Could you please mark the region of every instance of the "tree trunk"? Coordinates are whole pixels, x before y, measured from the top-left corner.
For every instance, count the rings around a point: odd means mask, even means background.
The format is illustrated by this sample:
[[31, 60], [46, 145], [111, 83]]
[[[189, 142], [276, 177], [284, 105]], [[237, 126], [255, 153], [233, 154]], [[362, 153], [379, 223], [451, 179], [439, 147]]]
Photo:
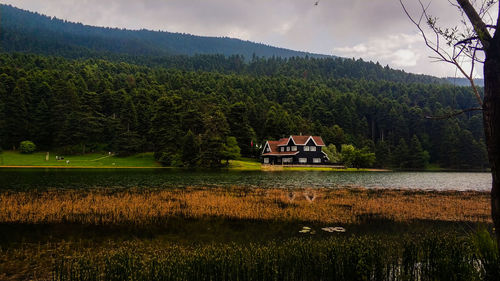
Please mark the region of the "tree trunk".
[[492, 174], [491, 205], [491, 213], [495, 229], [495, 233], [500, 251], [500, 41], [500, 37], [495, 36], [486, 52], [486, 57], [484, 65], [484, 77], [485, 85], [484, 92], [483, 115], [484, 127], [489, 160]]

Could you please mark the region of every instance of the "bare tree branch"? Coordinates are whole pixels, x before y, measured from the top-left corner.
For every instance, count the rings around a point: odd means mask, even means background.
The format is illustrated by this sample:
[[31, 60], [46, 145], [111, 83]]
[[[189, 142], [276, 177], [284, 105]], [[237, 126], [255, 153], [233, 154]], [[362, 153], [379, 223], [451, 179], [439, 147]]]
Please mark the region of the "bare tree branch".
[[425, 116], [426, 119], [436, 120], [440, 120], [447, 119], [457, 116], [464, 113], [475, 111], [481, 111], [484, 109], [480, 107], [473, 107], [475, 108], [470, 108], [458, 111], [447, 115], [437, 116]]
[[[474, 48], [473, 54], [471, 58], [472, 59], [471, 62], [471, 66], [470, 75], [468, 76], [473, 77], [476, 59], [476, 54], [477, 50], [478, 49]], [[476, 47], [478, 46], [479, 42], [480, 41], [476, 41]]]
[[420, 4], [423, 10], [420, 18], [419, 22], [416, 22], [411, 15], [410, 15], [402, 1], [403, 0], [399, 0], [402, 7], [404, 11], [408, 17], [414, 24], [419, 30], [424, 40], [424, 41], [428, 48], [435, 52], [442, 61], [450, 63], [454, 63], [449, 59], [447, 58], [440, 52], [439, 47], [439, 45], [433, 46], [431, 42], [429, 41], [425, 32], [422, 28], [421, 25], [421, 20], [424, 16], [428, 21], [430, 19], [429, 18], [426, 14], [425, 9], [426, 9], [423, 5], [421, 1], [419, 1]]
[[472, 36], [474, 37], [470, 37], [459, 41], [454, 44], [454, 46], [457, 46], [463, 44], [468, 44], [473, 41], [479, 39], [477, 36]]
[[[479, 105], [482, 107], [483, 103], [482, 99], [473, 78], [473, 72], [470, 74], [467, 73], [458, 59], [462, 53], [466, 54], [472, 61], [476, 61], [476, 48], [471, 48], [465, 52], [465, 47], [471, 47], [474, 40], [470, 40], [469, 44], [458, 44], [462, 46], [458, 53], [454, 52], [457, 46], [454, 46], [453, 55], [441, 48], [439, 40], [440, 36], [449, 37], [447, 42], [451, 42], [455, 37], [454, 36], [455, 30], [442, 30], [436, 27], [435, 24], [436, 19], [429, 16], [426, 10], [429, 8], [430, 2], [426, 7], [421, 0], [418, 1], [421, 7], [422, 11], [418, 22], [412, 17], [404, 5], [403, 0], [399, 0], [400, 3], [405, 13], [412, 23], [416, 26], [424, 40], [426, 46], [434, 52], [438, 56], [433, 58], [439, 61], [446, 62], [454, 65], [460, 72], [470, 83]], [[478, 38], [476, 41], [480, 41], [483, 48], [486, 48], [491, 38], [489, 31], [485, 34], [479, 34], [477, 30], [483, 30], [488, 31], [485, 24], [484, 23], [468, 0], [456, 0], [460, 5], [467, 15], [474, 18], [477, 17], [476, 24], [473, 24]], [[422, 27], [421, 22], [423, 18], [425, 18], [429, 26], [436, 35], [436, 43], [431, 42], [428, 38], [426, 33]], [[466, 12], [462, 5], [462, 1], [464, 5], [469, 5], [469, 9], [473, 10]], [[487, 44], [483, 43], [483, 39]], [[477, 49], [478, 44], [476, 44]]]
[[492, 38], [488, 30], [486, 25], [482, 19], [468, 0], [457, 0], [457, 2], [463, 10], [469, 19], [476, 33], [484, 48], [487, 49], [489, 45]]

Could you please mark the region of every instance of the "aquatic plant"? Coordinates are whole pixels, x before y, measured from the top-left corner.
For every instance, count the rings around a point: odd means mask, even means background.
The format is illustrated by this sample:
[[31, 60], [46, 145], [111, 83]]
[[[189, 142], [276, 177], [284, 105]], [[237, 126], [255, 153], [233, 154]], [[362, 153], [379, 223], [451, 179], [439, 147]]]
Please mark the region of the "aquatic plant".
[[402, 222], [417, 220], [455, 221], [470, 222], [491, 222], [488, 193], [474, 192], [442, 192], [391, 190], [345, 189], [318, 189], [314, 191], [314, 201], [309, 197], [295, 197], [291, 200], [289, 191], [281, 189], [234, 188], [192, 188], [174, 189], [110, 189], [56, 190], [20, 192], [0, 192], [0, 223], [26, 223], [30, 224], [69, 223], [97, 225], [110, 224], [123, 224], [140, 226], [159, 224], [173, 217], [200, 219], [211, 217], [226, 219], [273, 221], [299, 221], [329, 224], [342, 223], [362, 223], [375, 219]]
[[232, 243], [226, 244], [214, 244], [193, 248], [185, 248], [173, 245], [162, 249], [148, 249], [136, 250], [130, 246], [96, 254], [90, 254], [76, 258], [59, 257], [53, 265], [53, 281], [72, 280], [341, 280], [490, 280], [484, 274], [484, 263], [478, 262], [475, 245], [471, 238], [448, 235], [429, 235], [418, 239], [410, 236], [401, 237], [401, 241], [385, 241], [379, 237], [369, 236], [342, 238], [330, 238], [325, 240], [293, 239], [282, 242], [244, 245]]

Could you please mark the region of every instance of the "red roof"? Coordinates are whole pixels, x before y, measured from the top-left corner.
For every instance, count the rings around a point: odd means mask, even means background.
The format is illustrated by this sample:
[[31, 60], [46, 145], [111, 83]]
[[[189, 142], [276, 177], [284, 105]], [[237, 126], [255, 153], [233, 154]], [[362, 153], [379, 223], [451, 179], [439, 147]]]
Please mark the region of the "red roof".
[[288, 138], [283, 138], [277, 141], [266, 141], [269, 146], [270, 151], [262, 154], [263, 155], [294, 155], [298, 153], [300, 151], [279, 151], [279, 146], [286, 146], [288, 143], [290, 138], [292, 138], [293, 142], [297, 145], [305, 145], [311, 137], [316, 144], [316, 145], [321, 146], [325, 146], [324, 142], [320, 136], [291, 136]]
[[[291, 138], [292, 138], [294, 143], [297, 145], [305, 145], [309, 139], [311, 137], [316, 144], [316, 145], [321, 146], [325, 146], [325, 144], [320, 136], [309, 136], [311, 135], [302, 136], [304, 135], [294, 136], [293, 135], [289, 137]], [[289, 138], [285, 138], [287, 139], [280, 139], [278, 146], [284, 146], [288, 144], [288, 142]]]
[[294, 155], [299, 153], [299, 151], [290, 151], [280, 152], [276, 151], [278, 152], [270, 152], [262, 154], [263, 155]]
[[269, 146], [270, 150], [270, 152], [278, 152], [278, 146], [280, 143], [280, 141], [268, 141]]

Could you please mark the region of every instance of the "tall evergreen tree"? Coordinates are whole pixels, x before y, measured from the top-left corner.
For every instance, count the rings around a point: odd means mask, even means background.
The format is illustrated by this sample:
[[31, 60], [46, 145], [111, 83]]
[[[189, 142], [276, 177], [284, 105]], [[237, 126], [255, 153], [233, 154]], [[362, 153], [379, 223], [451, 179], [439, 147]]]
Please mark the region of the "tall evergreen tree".
[[401, 138], [392, 155], [392, 164], [394, 167], [403, 168], [408, 168], [409, 162], [408, 163], [409, 153], [409, 149], [407, 144], [404, 138]]
[[125, 131], [118, 136], [115, 140], [115, 148], [118, 156], [128, 156], [142, 151], [143, 144], [143, 140], [136, 132], [128, 130], [130, 131]]
[[166, 96], [159, 99], [156, 104], [155, 113], [152, 120], [152, 127], [151, 134], [155, 151], [155, 159], [166, 165], [170, 165], [178, 158], [179, 148], [181, 143], [180, 136], [182, 136], [181, 123], [181, 115], [182, 98], [176, 95], [171, 96]]
[[182, 144], [182, 155], [181, 160], [184, 166], [189, 167], [191, 167], [198, 166], [198, 162], [200, 158], [200, 141], [198, 137], [190, 130], [188, 130], [187, 134], [184, 136]]
[[241, 156], [239, 147], [237, 141], [235, 137], [230, 136], [228, 137], [227, 137], [222, 149], [222, 159], [226, 160], [226, 165], [230, 164], [229, 163], [229, 160], [233, 160], [236, 159]]
[[16, 86], [11, 93], [8, 93], [5, 99], [4, 110], [5, 136], [7, 145], [15, 149], [21, 141], [25, 140], [28, 136], [28, 129], [27, 110], [24, 96], [29, 93], [28, 84], [26, 79], [22, 78], [17, 82]]
[[428, 164], [429, 159], [429, 155], [427, 151], [423, 150], [423, 149], [419, 140], [417, 136], [415, 135], [414, 135], [411, 140], [409, 148], [408, 159], [408, 168], [419, 169], [424, 169]]
[[375, 152], [376, 158], [376, 163], [375, 163], [377, 167], [389, 167], [391, 164], [391, 154], [390, 147], [388, 143], [382, 140], [376, 144]]
[[223, 153], [225, 140], [229, 131], [229, 126], [226, 119], [225, 115], [219, 110], [215, 110], [212, 114], [208, 115], [205, 120], [205, 133], [203, 136], [203, 141], [202, 143], [203, 151], [201, 159], [201, 163], [203, 166], [212, 168], [219, 167], [222, 165], [221, 161], [224, 157]]
[[130, 130], [134, 131], [137, 127], [138, 122], [137, 117], [137, 113], [136, 108], [131, 97], [127, 94], [125, 93], [123, 98], [124, 98], [120, 111], [120, 120], [122, 121], [122, 125], [124, 126], [125, 131], [129, 132]]
[[34, 130], [33, 141], [41, 148], [49, 148], [52, 146], [53, 136], [52, 134], [53, 130], [51, 120], [51, 113], [47, 104], [43, 98], [37, 106], [34, 113], [33, 120], [33, 126]]
[[255, 138], [255, 134], [254, 131], [250, 125], [248, 118], [248, 115], [246, 107], [242, 102], [239, 102], [231, 105], [227, 118], [232, 136], [236, 137], [238, 147], [240, 147], [242, 155], [247, 156], [251, 156], [253, 151], [251, 146], [252, 142]]

